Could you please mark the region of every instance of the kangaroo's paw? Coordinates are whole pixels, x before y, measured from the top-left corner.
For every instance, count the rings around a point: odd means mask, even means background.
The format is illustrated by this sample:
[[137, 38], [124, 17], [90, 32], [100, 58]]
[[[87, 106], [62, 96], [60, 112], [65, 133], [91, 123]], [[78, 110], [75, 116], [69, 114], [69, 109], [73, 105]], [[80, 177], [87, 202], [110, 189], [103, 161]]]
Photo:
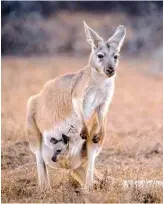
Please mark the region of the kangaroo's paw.
[[89, 135], [88, 130], [85, 126], [84, 129], [83, 127], [80, 133], [80, 136], [81, 138], [86, 140], [87, 139]]
[[101, 138], [101, 134], [99, 133], [97, 133], [93, 135], [92, 139], [93, 143], [98, 143], [99, 142]]

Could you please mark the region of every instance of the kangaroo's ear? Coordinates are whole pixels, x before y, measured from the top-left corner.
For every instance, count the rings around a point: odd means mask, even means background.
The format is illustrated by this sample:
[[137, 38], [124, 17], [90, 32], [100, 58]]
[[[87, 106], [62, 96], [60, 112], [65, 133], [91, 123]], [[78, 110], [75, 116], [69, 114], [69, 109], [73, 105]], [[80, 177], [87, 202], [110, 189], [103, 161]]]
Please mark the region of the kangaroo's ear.
[[85, 20], [84, 23], [85, 32], [87, 39], [88, 43], [92, 45], [93, 48], [97, 48], [99, 45], [103, 40], [98, 34], [85, 23]]
[[120, 51], [121, 48], [125, 37], [126, 35], [126, 29], [123, 25], [119, 25], [121, 26], [118, 26], [115, 32], [111, 38], [109, 38], [108, 42], [115, 45], [116, 49]]
[[69, 140], [69, 137], [64, 134], [62, 134], [62, 137], [65, 144], [68, 144]]

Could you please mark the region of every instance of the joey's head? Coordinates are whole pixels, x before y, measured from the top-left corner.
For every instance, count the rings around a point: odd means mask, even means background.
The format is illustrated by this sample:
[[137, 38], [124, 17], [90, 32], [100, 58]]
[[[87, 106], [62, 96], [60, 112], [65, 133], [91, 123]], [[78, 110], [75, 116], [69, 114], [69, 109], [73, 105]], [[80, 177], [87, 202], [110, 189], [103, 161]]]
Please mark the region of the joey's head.
[[118, 65], [118, 59], [119, 53], [121, 48], [126, 34], [126, 30], [124, 26], [122, 25], [118, 26], [114, 34], [106, 41], [102, 38], [92, 29], [84, 22], [85, 31], [88, 43], [91, 44], [92, 52], [90, 56], [90, 66], [92, 67], [93, 71], [98, 72], [107, 77], [111, 77], [115, 74], [117, 65]]
[[56, 162], [59, 156], [65, 153], [67, 149], [69, 140], [69, 137], [63, 134], [62, 135], [61, 139], [57, 139], [53, 137], [50, 139], [50, 143], [52, 143], [53, 147], [53, 155], [51, 159], [53, 162]]

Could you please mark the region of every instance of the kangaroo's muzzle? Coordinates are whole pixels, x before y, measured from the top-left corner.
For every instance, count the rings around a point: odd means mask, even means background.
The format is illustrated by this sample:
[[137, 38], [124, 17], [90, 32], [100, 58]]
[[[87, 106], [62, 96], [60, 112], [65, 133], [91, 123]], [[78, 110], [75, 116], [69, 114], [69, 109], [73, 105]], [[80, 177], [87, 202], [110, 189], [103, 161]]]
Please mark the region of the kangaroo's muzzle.
[[106, 69], [105, 67], [105, 72], [108, 77], [110, 77], [114, 75], [115, 73], [115, 69], [112, 67], [107, 67]]

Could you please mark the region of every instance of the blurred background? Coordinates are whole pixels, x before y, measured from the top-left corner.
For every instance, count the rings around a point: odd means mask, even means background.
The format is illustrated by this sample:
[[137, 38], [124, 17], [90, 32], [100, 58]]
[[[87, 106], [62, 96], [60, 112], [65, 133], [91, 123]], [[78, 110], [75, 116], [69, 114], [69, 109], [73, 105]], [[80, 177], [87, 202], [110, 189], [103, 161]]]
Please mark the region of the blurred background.
[[89, 46], [85, 43], [85, 36], [83, 26], [83, 19], [106, 39], [110, 36], [119, 24], [124, 24], [127, 28], [127, 38], [124, 45], [124, 52], [128, 55], [134, 56], [151, 55], [162, 61], [163, 49], [163, 2], [156, 1], [144, 2], [137, 2], [109, 1], [111, 2], [103, 1], [94, 2], [90, 1], [85, 2], [65, 1], [53, 1], [49, 2], [45, 1], [2, 1], [2, 34], [1, 38], [2, 42], [2, 55], [21, 55], [25, 56], [30, 55], [51, 55], [63, 53], [68, 53], [78, 55], [84, 55], [90, 51]]
[[140, 191], [136, 189], [125, 191], [121, 190], [121, 185], [114, 185], [105, 177], [93, 192], [88, 195], [83, 194], [80, 188], [76, 191], [77, 185], [73, 183], [65, 169], [50, 170], [53, 192], [39, 192], [37, 186], [37, 175], [34, 156], [30, 151], [24, 131], [27, 101], [30, 96], [38, 93], [47, 81], [60, 75], [77, 71], [86, 65], [91, 48], [86, 39], [83, 24], [83, 20], [106, 40], [112, 35], [119, 24], [123, 24], [127, 29], [127, 34], [120, 55], [120, 62], [117, 70], [116, 89], [109, 112], [106, 127], [106, 136], [104, 148], [96, 161], [96, 167], [102, 174], [106, 170], [109, 177], [115, 178], [120, 182], [126, 179], [132, 179], [163, 180], [163, 56], [163, 2], [159, 1], [94, 1], [1, 1], [1, 10], [2, 22], [1, 26], [2, 64], [2, 163], [2, 202], [27, 203], [53, 202], [96, 203], [129, 203], [133, 202], [148, 203], [163, 203], [162, 189], [144, 189]]

